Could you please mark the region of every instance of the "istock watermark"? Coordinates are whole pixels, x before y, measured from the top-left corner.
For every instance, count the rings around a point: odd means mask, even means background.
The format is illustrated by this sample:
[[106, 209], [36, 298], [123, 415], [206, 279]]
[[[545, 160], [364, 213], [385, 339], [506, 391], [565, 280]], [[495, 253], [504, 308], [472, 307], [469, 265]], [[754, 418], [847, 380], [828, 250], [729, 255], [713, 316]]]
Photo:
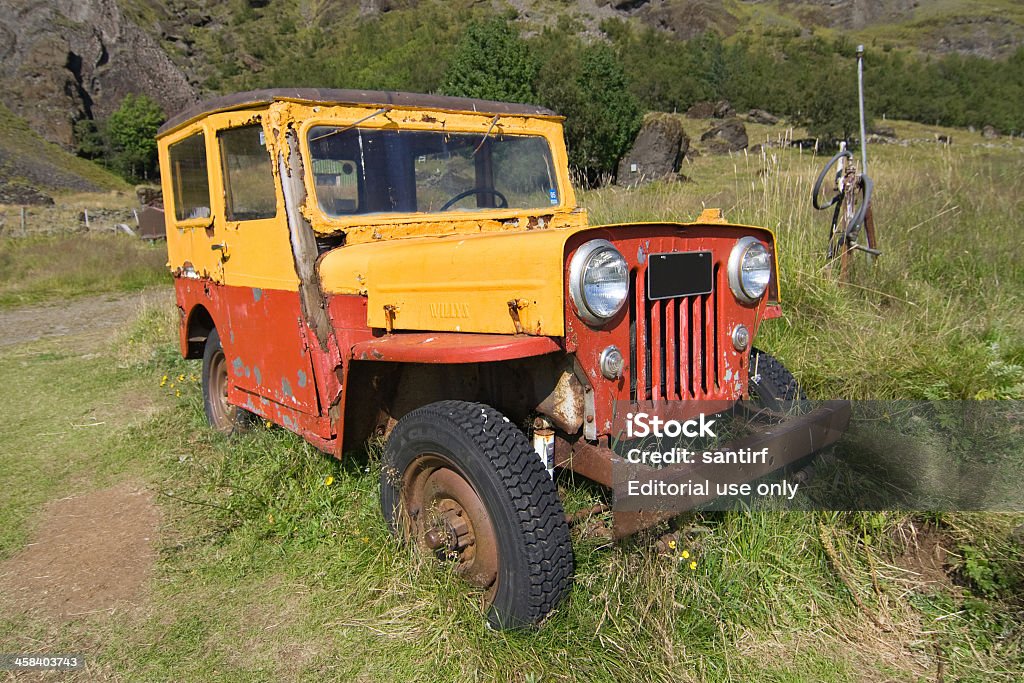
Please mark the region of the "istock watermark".
[[618, 514], [653, 516], [666, 519], [691, 509], [718, 510], [765, 506], [776, 509], [1024, 512], [1024, 401], [854, 401], [840, 425], [828, 403], [803, 402], [771, 411], [742, 404], [722, 410], [721, 404], [702, 405], [700, 401], [616, 405], [619, 438], [609, 444], [619, 457], [613, 464], [613, 511]]

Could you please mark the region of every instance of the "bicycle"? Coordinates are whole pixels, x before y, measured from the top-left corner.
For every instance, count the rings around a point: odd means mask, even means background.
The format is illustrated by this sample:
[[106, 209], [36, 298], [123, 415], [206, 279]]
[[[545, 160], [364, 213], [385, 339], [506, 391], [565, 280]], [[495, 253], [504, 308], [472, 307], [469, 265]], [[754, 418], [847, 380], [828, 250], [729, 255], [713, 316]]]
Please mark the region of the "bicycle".
[[[849, 255], [855, 250], [862, 251], [874, 257], [880, 256], [881, 252], [877, 247], [871, 203], [873, 183], [865, 173], [858, 174], [852, 154], [842, 142], [839, 153], [833, 156], [819, 174], [814, 184], [812, 192], [812, 204], [816, 210], [824, 210], [834, 206], [826, 255], [826, 266], [831, 268], [838, 258], [840, 265], [840, 279], [846, 279], [849, 266]], [[828, 204], [819, 201], [823, 184], [831, 169], [838, 164], [838, 169], [834, 176], [834, 194]], [[865, 245], [858, 242], [862, 229], [865, 237]]]

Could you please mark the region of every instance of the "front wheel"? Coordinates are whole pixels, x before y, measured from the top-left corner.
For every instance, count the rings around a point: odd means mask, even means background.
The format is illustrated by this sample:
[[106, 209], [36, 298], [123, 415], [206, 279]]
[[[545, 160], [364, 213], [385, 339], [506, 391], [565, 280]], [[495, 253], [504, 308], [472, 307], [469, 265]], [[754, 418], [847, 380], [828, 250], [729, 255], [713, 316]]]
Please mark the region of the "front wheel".
[[393, 429], [385, 451], [381, 479], [381, 502], [383, 514], [393, 532], [405, 541], [447, 563], [469, 583], [483, 590], [490, 626], [497, 628], [517, 628], [540, 623], [560, 602], [570, 590], [574, 566], [569, 528], [555, 485], [524, 434], [497, 410], [483, 404], [444, 400], [417, 409], [404, 416]]

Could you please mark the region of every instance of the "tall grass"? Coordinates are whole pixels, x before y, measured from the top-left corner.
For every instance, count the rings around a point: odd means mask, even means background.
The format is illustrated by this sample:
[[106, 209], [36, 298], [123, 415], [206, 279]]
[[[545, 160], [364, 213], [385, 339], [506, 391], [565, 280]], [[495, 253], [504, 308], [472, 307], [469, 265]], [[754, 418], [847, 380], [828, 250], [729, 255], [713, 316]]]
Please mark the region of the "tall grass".
[[90, 294], [139, 290], [151, 285], [169, 283], [170, 279], [166, 264], [166, 248], [164, 244], [151, 244], [127, 236], [65, 233], [54, 236], [15, 238], [0, 238], [0, 308], [49, 300], [57, 300]]
[[935, 145], [873, 148], [869, 171], [875, 182], [875, 218], [883, 255], [872, 265], [864, 254], [855, 254], [851, 280], [844, 284], [823, 264], [830, 213], [812, 210], [809, 189], [826, 158], [787, 149], [766, 148], [763, 153], [714, 158], [701, 157], [683, 171], [697, 182], [652, 184], [631, 192], [613, 186], [583, 195], [593, 221], [694, 220], [704, 206], [722, 207], [729, 221], [772, 228], [777, 237], [785, 319], [765, 324], [756, 343], [785, 359], [811, 394], [821, 398], [1024, 398], [1024, 258], [1017, 244], [1024, 222], [1024, 175], [1018, 171], [1024, 156], [1021, 149], [996, 150]]

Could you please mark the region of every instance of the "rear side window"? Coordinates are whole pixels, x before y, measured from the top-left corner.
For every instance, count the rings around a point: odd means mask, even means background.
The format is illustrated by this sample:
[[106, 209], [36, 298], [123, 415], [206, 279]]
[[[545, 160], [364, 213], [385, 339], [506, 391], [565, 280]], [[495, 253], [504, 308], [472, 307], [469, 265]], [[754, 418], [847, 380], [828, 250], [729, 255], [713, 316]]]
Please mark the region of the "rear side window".
[[276, 215], [276, 201], [270, 156], [266, 148], [263, 129], [259, 124], [222, 131], [218, 135], [223, 166], [225, 189], [226, 219], [234, 221], [242, 221], [272, 218]]
[[199, 132], [169, 147], [169, 154], [173, 186], [175, 211], [176, 220], [181, 221], [210, 217], [210, 195], [204, 134]]

